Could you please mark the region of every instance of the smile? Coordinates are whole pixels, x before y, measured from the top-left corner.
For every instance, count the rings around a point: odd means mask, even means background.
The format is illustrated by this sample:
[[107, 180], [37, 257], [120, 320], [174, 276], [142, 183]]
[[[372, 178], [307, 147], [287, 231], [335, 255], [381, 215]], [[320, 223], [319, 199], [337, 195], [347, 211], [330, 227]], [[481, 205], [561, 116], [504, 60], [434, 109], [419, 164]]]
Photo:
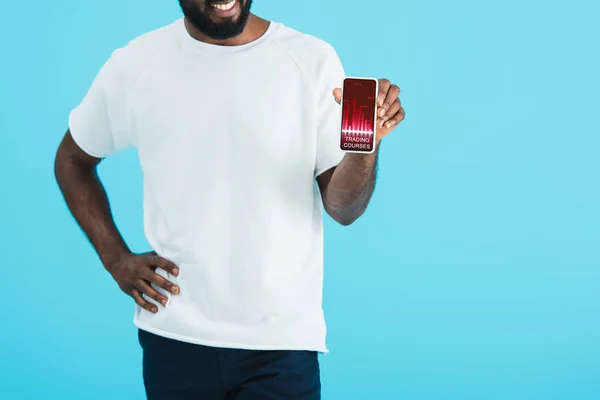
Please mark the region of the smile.
[[232, 10], [235, 5], [237, 1], [238, 0], [233, 0], [229, 2], [224, 4], [213, 4], [212, 7], [222, 11], [227, 11]]

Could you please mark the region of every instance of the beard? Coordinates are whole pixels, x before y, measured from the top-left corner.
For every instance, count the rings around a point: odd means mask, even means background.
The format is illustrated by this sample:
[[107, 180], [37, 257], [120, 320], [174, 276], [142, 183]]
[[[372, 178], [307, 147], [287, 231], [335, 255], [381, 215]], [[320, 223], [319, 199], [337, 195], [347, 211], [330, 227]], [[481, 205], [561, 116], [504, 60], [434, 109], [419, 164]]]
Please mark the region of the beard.
[[232, 38], [242, 33], [249, 17], [252, 0], [239, 0], [242, 4], [241, 11], [237, 19], [224, 20], [223, 22], [216, 22], [211, 19], [210, 11], [214, 0], [205, 0], [203, 8], [194, 0], [179, 0], [180, 5], [184, 15], [191, 24], [203, 34], [214, 40], [223, 40]]

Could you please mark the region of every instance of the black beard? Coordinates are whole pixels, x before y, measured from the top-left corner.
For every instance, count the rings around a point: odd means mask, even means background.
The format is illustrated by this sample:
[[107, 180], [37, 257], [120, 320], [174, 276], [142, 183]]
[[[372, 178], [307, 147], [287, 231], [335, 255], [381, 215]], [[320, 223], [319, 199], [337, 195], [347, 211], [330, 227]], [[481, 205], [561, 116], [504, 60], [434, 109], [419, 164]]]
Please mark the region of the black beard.
[[[188, 21], [203, 34], [214, 40], [223, 40], [232, 38], [242, 33], [249, 17], [252, 0], [240, 0], [243, 5], [239, 18], [233, 22], [216, 23], [211, 20], [207, 10], [201, 10], [194, 0], [179, 0], [183, 13]], [[205, 5], [206, 8], [211, 7], [213, 1], [206, 0]]]

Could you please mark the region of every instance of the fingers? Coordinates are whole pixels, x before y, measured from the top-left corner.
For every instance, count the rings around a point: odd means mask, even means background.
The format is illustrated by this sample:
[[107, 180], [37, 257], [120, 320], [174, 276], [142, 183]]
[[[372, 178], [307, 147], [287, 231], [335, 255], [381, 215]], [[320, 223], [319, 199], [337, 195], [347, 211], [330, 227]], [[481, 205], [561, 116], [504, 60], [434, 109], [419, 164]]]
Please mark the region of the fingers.
[[153, 313], [157, 313], [158, 312], [158, 308], [154, 305], [146, 301], [143, 297], [141, 291], [135, 288], [133, 288], [131, 292], [132, 296], [137, 304], [142, 308], [148, 311]]
[[342, 95], [342, 91], [341, 88], [337, 88], [333, 90], [333, 95], [335, 99], [338, 104], [341, 104]]
[[151, 265], [158, 267], [166, 271], [175, 276], [178, 276], [179, 272], [179, 268], [172, 262], [164, 258], [157, 255], [150, 255], [150, 261]]
[[166, 306], [168, 299], [164, 296], [157, 292], [150, 284], [143, 280], [139, 280], [135, 283], [135, 287], [147, 298], [151, 298], [164, 306]]
[[400, 101], [397, 97], [396, 99], [389, 108], [386, 113], [383, 117], [379, 118], [378, 123], [378, 127], [383, 127], [384, 123], [393, 118], [398, 111], [402, 108], [401, 105]]
[[111, 273], [123, 291], [134, 299], [138, 306], [150, 312], [154, 313], [158, 312], [158, 303], [166, 307], [170, 297], [168, 292], [175, 294], [179, 294], [180, 288], [160, 274], [155, 271], [159, 268], [175, 276], [179, 276], [179, 268], [172, 262], [158, 255], [154, 252], [130, 256], [122, 260], [113, 268]]
[[396, 126], [405, 119], [405, 112], [404, 110], [401, 106], [400, 109], [390, 120], [385, 123], [385, 127], [387, 128], [391, 128]]
[[391, 85], [390, 81], [386, 79], [380, 79], [379, 82], [379, 92], [378, 97], [377, 104], [379, 107], [383, 107], [387, 94], [388, 91]]
[[385, 95], [382, 106], [380, 108], [378, 113], [379, 117], [383, 117], [388, 111], [392, 105], [398, 97], [400, 93], [400, 88], [396, 85], [390, 85]]
[[[138, 270], [138, 279], [133, 284], [134, 288], [147, 298], [151, 298], [166, 307], [169, 299], [164, 295], [158, 292], [151, 284], [152, 284], [174, 294], [179, 294], [180, 290], [179, 287], [156, 272], [156, 268], [160, 268], [165, 271], [175, 276], [179, 276], [179, 268], [172, 262], [152, 252], [148, 254], [145, 262], [148, 268], [142, 268]], [[154, 306], [155, 311], [150, 312], [158, 312], [158, 309], [151, 303], [150, 307]], [[144, 299], [145, 304], [149, 302]], [[143, 308], [150, 310], [148, 307]], [[139, 304], [138, 300], [135, 301]]]
[[173, 283], [169, 281], [160, 275], [155, 273], [156, 272], [151, 272], [149, 276], [145, 279], [157, 286], [162, 288], [169, 292], [175, 294], [179, 294], [179, 287]]

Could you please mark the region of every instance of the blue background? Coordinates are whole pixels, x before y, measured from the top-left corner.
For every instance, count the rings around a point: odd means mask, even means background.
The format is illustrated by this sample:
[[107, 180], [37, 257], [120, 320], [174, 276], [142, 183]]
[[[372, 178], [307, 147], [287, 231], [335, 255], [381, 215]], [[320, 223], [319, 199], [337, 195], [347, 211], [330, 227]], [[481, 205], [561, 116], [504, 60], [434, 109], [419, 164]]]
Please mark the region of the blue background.
[[[255, 0], [254, 12], [333, 43], [350, 75], [386, 77], [400, 85], [408, 119], [382, 144], [378, 188], [367, 214], [348, 229], [326, 220], [326, 263], [325, 306], [328, 317], [330, 354], [322, 357], [324, 399], [500, 400], [600, 399], [600, 158], [598, 17], [600, 6], [594, 1], [445, 1]], [[67, 114], [81, 99], [98, 70], [113, 50], [140, 34], [166, 24], [181, 16], [176, 0], [4, 1], [0, 9], [0, 148], [0, 236], [1, 284], [0, 397], [7, 399], [144, 399], [141, 375], [141, 353], [132, 321], [133, 305], [104, 270], [67, 211], [55, 183], [52, 168], [54, 152], [67, 126]], [[134, 150], [112, 157], [100, 167], [119, 227], [135, 251], [148, 250], [143, 236], [141, 174]]]

